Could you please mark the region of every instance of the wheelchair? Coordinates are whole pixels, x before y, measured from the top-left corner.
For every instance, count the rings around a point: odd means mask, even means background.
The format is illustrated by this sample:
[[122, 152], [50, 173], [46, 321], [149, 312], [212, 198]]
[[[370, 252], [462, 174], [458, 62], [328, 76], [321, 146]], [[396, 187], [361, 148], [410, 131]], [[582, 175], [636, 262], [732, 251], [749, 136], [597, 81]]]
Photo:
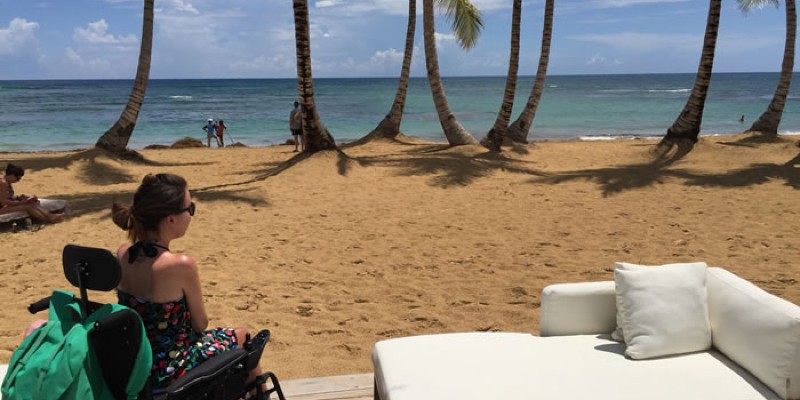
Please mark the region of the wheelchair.
[[[274, 394], [281, 400], [286, 400], [277, 378], [271, 371], [258, 376], [254, 382], [246, 383], [249, 372], [258, 365], [261, 355], [270, 337], [270, 330], [263, 330], [251, 338], [248, 334], [244, 346], [223, 352], [207, 360], [188, 372], [165, 389], [153, 390], [149, 380], [138, 396], [138, 400], [165, 400], [208, 399], [231, 400], [244, 398], [250, 393], [256, 392], [255, 399], [272, 399]], [[98, 321], [89, 335], [89, 350], [97, 357], [105, 383], [116, 399], [126, 399], [125, 390], [141, 342], [143, 326], [135, 312], [128, 308], [111, 314]], [[103, 305], [89, 301], [87, 290], [110, 291], [117, 287], [121, 279], [121, 267], [116, 257], [108, 250], [68, 244], [64, 247], [62, 257], [63, 271], [68, 281], [80, 290], [80, 297], [76, 299], [80, 305], [83, 316], [88, 316]], [[33, 314], [48, 308], [50, 297], [32, 303], [27, 309]]]

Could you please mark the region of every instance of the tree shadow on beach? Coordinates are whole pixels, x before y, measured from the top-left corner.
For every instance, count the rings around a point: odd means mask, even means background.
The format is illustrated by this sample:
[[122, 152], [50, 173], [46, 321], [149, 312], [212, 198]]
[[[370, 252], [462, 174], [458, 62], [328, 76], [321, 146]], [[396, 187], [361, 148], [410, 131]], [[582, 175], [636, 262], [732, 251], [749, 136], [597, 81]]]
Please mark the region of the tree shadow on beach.
[[490, 176], [494, 171], [499, 170], [515, 173], [538, 176], [544, 176], [545, 172], [523, 166], [530, 161], [512, 159], [500, 154], [488, 151], [474, 155], [468, 154], [448, 145], [427, 145], [405, 153], [414, 153], [416, 156], [401, 158], [396, 158], [391, 155], [387, 155], [368, 157], [358, 157], [357, 160], [364, 166], [380, 166], [397, 168], [397, 176], [433, 176], [429, 184], [444, 188], [470, 185], [478, 179]]
[[720, 141], [719, 144], [727, 146], [731, 146], [755, 148], [762, 144], [787, 143], [792, 141], [779, 135], [764, 134], [759, 132], [744, 131], [745, 136], [731, 141]]
[[800, 190], [800, 154], [785, 163], [781, 164], [754, 164], [747, 168], [735, 170], [721, 174], [694, 174], [683, 171], [676, 171], [675, 176], [684, 179], [687, 185], [696, 186], [730, 188], [752, 186], [766, 183], [771, 180], [780, 180], [784, 181], [786, 185], [796, 190]]
[[687, 142], [671, 146], [663, 147], [657, 146], [647, 153], [652, 159], [648, 162], [628, 165], [617, 167], [578, 170], [534, 179], [530, 182], [535, 183], [557, 184], [577, 180], [597, 181], [602, 186], [602, 195], [606, 197], [628, 190], [647, 187], [659, 183], [663, 183], [665, 177], [676, 176], [683, 172], [679, 169], [670, 169], [672, 165], [686, 156], [693, 148], [693, 144]]
[[254, 176], [235, 182], [233, 182], [217, 185], [210, 186], [205, 189], [216, 189], [246, 185], [267, 180], [268, 178], [277, 176], [304, 161], [318, 155], [331, 154], [331, 152], [335, 152], [337, 158], [336, 165], [337, 171], [340, 175], [345, 176], [355, 163], [361, 165], [364, 163], [356, 158], [350, 156], [338, 149], [331, 151], [325, 151], [313, 154], [301, 152], [287, 160], [274, 162], [264, 163], [264, 169], [254, 170], [248, 171]]
[[[114, 191], [116, 192], [93, 193], [85, 193], [66, 195], [54, 195], [51, 197], [69, 201], [71, 212], [71, 217], [78, 217], [83, 215], [101, 212], [103, 214], [99, 219], [109, 219], [111, 216], [111, 208], [113, 203], [128, 204], [133, 197], [135, 191]], [[260, 196], [248, 194], [255, 188], [247, 188], [236, 190], [218, 190], [215, 188], [200, 187], [202, 188], [191, 189], [192, 196], [197, 199], [210, 202], [220, 201], [229, 202], [237, 202], [249, 205], [255, 207], [269, 206], [271, 204]]]
[[751, 186], [765, 183], [772, 179], [784, 180], [786, 185], [795, 189], [800, 189], [800, 154], [792, 159], [783, 164], [755, 164], [747, 168], [735, 170], [719, 174], [706, 174], [694, 173], [684, 169], [669, 168], [676, 160], [671, 158], [666, 160], [657, 159], [650, 163], [636, 164], [611, 168], [590, 169], [580, 170], [532, 180], [533, 183], [542, 183], [557, 184], [574, 180], [580, 180], [597, 181], [601, 186], [604, 197], [610, 196], [628, 190], [647, 187], [657, 183], [663, 183], [666, 177], [681, 179], [686, 186], [707, 186], [733, 188]]
[[138, 160], [123, 160], [112, 157], [105, 151], [93, 148], [73, 152], [65, 156], [51, 156], [44, 153], [26, 158], [22, 167], [29, 171], [44, 171], [50, 169], [67, 169], [74, 164], [84, 162], [80, 167], [77, 178], [87, 184], [98, 184], [102, 185], [135, 182], [137, 178], [129, 175], [121, 168], [102, 161], [117, 161], [159, 167], [186, 166], [195, 166], [210, 165], [210, 162], [170, 163], [164, 163], [146, 159]]

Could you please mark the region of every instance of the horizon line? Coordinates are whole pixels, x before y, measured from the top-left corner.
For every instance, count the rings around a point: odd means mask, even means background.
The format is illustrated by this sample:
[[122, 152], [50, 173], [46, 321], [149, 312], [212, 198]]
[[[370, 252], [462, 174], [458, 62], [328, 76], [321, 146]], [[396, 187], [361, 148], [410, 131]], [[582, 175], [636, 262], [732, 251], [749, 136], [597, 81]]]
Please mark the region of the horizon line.
[[[635, 75], [696, 75], [696, 72], [638, 72], [634, 73], [609, 73], [587, 74], [583, 73], [569, 74], [548, 74], [547, 77], [573, 76], [612, 76]], [[31, 81], [132, 81], [136, 78], [29, 78], [25, 79], [0, 79], [0, 82]], [[293, 80], [298, 79], [295, 77], [250, 77], [228, 78], [201, 78], [197, 77], [179, 78], [168, 78], [149, 78], [148, 81], [167, 80]], [[399, 76], [372, 76], [370, 77], [318, 77], [312, 79], [322, 80], [345, 79], [399, 79]], [[442, 76], [442, 79], [455, 78], [506, 78], [506, 75], [451, 75], [447, 76]], [[735, 71], [733, 72], [723, 71], [712, 72], [712, 76], [715, 74], [758, 74], [781, 73], [781, 71]], [[426, 75], [419, 75], [408, 77], [414, 79], [427, 79]], [[534, 77], [537, 75], [521, 74], [517, 78]]]

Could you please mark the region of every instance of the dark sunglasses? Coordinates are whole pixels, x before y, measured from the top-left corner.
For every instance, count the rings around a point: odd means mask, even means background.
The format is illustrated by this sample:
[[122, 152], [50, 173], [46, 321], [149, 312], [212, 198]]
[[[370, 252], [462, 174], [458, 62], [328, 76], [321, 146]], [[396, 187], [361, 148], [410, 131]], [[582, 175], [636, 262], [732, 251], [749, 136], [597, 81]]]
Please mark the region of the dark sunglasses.
[[180, 214], [184, 212], [188, 212], [190, 216], [194, 216], [195, 215], [196, 207], [194, 202], [190, 202], [190, 205], [187, 207], [178, 211], [176, 214]]

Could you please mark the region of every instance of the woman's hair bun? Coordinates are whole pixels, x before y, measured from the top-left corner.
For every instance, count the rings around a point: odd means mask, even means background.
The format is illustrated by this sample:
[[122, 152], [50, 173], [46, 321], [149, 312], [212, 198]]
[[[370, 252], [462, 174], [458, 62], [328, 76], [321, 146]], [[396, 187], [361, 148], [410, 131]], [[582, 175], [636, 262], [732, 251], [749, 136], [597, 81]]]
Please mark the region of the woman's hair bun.
[[129, 230], [131, 226], [131, 221], [132, 215], [131, 208], [117, 203], [112, 204], [112, 219], [115, 224], [119, 227], [124, 230]]

